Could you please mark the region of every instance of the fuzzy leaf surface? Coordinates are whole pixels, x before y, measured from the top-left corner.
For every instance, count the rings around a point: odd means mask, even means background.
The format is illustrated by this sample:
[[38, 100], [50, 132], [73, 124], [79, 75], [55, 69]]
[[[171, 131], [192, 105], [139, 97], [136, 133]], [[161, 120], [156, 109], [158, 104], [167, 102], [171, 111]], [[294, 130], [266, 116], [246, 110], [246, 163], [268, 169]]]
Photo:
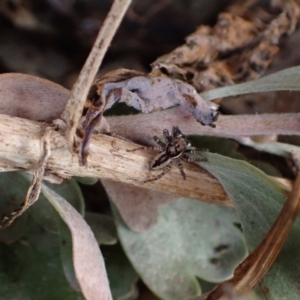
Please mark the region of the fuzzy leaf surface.
[[[279, 214], [283, 204], [287, 196], [286, 190], [278, 183], [253, 166], [243, 161], [231, 159], [217, 154], [205, 153], [208, 162], [199, 163], [200, 166], [208, 171], [218, 179], [224, 188], [235, 207], [237, 212], [240, 217], [244, 234], [249, 252], [257, 247], [272, 226]], [[300, 242], [300, 221], [298, 217], [279, 256], [262, 282], [262, 286], [264, 291], [268, 290], [267, 296], [269, 300], [297, 299], [300, 292], [300, 287], [298, 282], [299, 274], [297, 266], [300, 264], [300, 256], [299, 252]]]
[[38, 224], [31, 219], [27, 227], [28, 229], [25, 235], [11, 245], [0, 244], [0, 253], [1, 257], [0, 268], [0, 292], [2, 300], [8, 300], [17, 299], [28, 300], [32, 299], [39, 300], [66, 299], [73, 300], [82, 300], [84, 299], [81, 293], [76, 292], [71, 288], [66, 279], [63, 272], [60, 259], [59, 238], [57, 234], [50, 233], [46, 231]]
[[298, 66], [283, 70], [256, 80], [251, 81], [244, 83], [233, 85], [210, 90], [200, 94], [203, 99], [208, 100], [213, 100], [219, 98], [250, 93], [253, 93], [286, 90], [297, 91], [300, 89], [300, 67]]
[[135, 269], [148, 287], [162, 299], [179, 300], [201, 294], [201, 288], [196, 278], [199, 277], [209, 281], [219, 282], [231, 277], [234, 268], [245, 256], [246, 252], [243, 238], [241, 232], [232, 224], [239, 222], [233, 209], [199, 202], [189, 199], [181, 198], [176, 201], [159, 207], [159, 218], [157, 224], [145, 233], [135, 233], [128, 228], [121, 218], [116, 208], [112, 204], [120, 240], [124, 249]]

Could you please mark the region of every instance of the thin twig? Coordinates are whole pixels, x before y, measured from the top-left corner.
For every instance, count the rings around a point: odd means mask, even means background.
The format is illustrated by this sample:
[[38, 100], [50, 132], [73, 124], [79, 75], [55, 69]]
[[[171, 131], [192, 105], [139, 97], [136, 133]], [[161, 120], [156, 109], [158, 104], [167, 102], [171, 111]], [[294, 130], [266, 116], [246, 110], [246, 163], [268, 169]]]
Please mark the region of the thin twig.
[[100, 66], [104, 56], [122, 20], [124, 15], [132, 0], [115, 0], [108, 15], [101, 28], [91, 51], [71, 91], [70, 97], [61, 117], [66, 123], [67, 136], [71, 147], [73, 144], [75, 134], [89, 90]]

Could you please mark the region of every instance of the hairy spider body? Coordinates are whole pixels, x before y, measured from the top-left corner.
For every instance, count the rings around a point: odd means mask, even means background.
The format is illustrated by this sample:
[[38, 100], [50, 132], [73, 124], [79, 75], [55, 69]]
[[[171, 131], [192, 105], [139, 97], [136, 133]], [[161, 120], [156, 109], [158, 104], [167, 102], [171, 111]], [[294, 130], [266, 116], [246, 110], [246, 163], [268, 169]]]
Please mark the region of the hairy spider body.
[[186, 177], [181, 160], [184, 160], [189, 162], [196, 161], [204, 161], [207, 159], [201, 158], [191, 158], [186, 154], [192, 154], [207, 151], [206, 149], [199, 149], [192, 147], [190, 143], [177, 126], [173, 126], [172, 136], [166, 128], [163, 132], [165, 143], [156, 136], [153, 137], [154, 141], [159, 146], [155, 147], [142, 147], [128, 151], [135, 151], [140, 149], [153, 150], [158, 150], [159, 152], [150, 163], [150, 170], [162, 170], [162, 173], [152, 178], [145, 181], [144, 182], [154, 181], [160, 178], [170, 171], [173, 162], [176, 162], [182, 176], [185, 181]]

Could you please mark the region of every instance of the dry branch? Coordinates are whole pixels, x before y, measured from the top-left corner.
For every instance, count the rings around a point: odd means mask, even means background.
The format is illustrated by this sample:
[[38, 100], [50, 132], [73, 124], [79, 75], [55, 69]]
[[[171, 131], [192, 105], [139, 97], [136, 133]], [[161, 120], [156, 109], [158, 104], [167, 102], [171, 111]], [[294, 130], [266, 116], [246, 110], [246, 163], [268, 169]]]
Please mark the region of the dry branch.
[[[105, 135], [99, 134], [93, 136], [90, 147], [90, 152], [88, 159], [87, 166], [80, 166], [78, 160], [77, 153], [69, 153], [67, 138], [56, 131], [52, 132], [50, 141], [52, 154], [48, 161], [46, 169], [46, 173], [53, 174], [63, 178], [73, 176], [104, 178], [122, 182], [136, 186], [148, 188], [155, 190], [187, 197], [212, 203], [224, 205], [232, 205], [222, 187], [216, 179], [204, 170], [194, 165], [188, 164], [184, 166], [188, 179], [181, 184], [177, 184], [182, 180], [181, 175], [175, 167], [171, 172], [158, 181], [154, 182], [142, 183], [149, 175], [149, 161], [154, 154], [148, 151], [126, 152], [127, 149], [137, 148], [137, 145], [130, 142]], [[46, 124], [5, 115], [0, 115], [0, 137], [2, 142], [0, 145], [0, 171], [19, 170], [32, 170], [38, 161], [43, 150], [40, 145], [40, 139], [45, 129]]]

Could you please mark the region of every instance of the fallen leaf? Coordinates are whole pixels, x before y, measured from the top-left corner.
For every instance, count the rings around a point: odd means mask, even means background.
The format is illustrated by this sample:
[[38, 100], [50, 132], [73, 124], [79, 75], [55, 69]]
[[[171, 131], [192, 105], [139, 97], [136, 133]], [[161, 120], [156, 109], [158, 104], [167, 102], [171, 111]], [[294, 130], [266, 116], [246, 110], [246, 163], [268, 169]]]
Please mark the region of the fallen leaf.
[[80, 160], [81, 164], [85, 165], [87, 161], [88, 152], [91, 136], [96, 126], [102, 123], [103, 113], [110, 108], [117, 102], [123, 102], [143, 113], [148, 113], [169, 108], [178, 105], [193, 116], [201, 125], [217, 126], [213, 123], [217, 120], [218, 114], [218, 105], [204, 101], [197, 93], [194, 87], [182, 81], [162, 76], [150, 76], [146, 74], [132, 70], [123, 69], [119, 69], [108, 73], [96, 80], [91, 87], [86, 104], [87, 110], [82, 126], [80, 126], [84, 133], [81, 144], [80, 155]]

